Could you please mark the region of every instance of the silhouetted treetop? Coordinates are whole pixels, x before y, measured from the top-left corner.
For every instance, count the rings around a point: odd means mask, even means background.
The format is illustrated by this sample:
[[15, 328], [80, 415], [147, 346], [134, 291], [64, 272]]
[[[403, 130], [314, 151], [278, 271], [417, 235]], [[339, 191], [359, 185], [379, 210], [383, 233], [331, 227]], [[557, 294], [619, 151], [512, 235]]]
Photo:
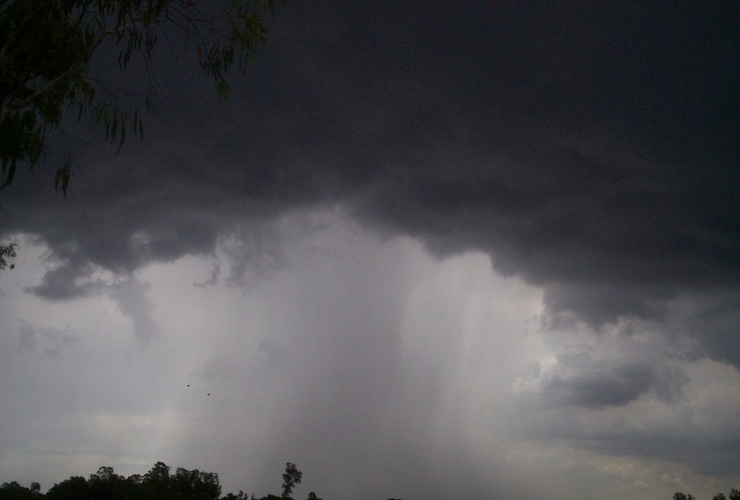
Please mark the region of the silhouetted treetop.
[[[126, 477], [116, 474], [112, 467], [102, 466], [86, 480], [83, 476], [74, 476], [51, 487], [46, 494], [41, 494], [39, 483], [32, 483], [30, 488], [24, 487], [14, 481], [0, 485], [0, 500], [37, 500], [41, 499], [66, 500], [257, 500], [254, 494], [250, 495], [240, 490], [237, 494], [229, 493], [222, 497], [218, 474], [211, 472], [204, 472], [194, 469], [177, 468], [173, 474], [170, 467], [159, 461], [145, 475], [136, 474]], [[294, 487], [301, 482], [302, 474], [293, 463], [287, 463], [283, 479], [283, 490], [281, 496], [269, 494], [258, 500], [293, 500], [291, 496]], [[308, 500], [323, 500], [311, 491], [308, 495]]]

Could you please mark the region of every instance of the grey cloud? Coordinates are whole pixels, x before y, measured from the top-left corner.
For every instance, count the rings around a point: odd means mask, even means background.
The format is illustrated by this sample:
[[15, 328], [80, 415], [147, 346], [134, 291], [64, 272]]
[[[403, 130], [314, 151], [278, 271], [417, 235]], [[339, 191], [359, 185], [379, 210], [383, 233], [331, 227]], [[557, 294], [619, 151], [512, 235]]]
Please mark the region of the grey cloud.
[[[130, 144], [118, 158], [74, 144], [81, 152], [79, 172], [65, 201], [19, 183], [5, 194], [1, 234], [16, 231], [36, 234], [69, 264], [49, 273], [35, 291], [48, 299], [80, 296], [86, 288], [64, 284], [82, 282], [91, 265], [126, 274], [151, 261], [169, 262], [185, 255], [209, 255], [223, 238], [250, 231], [252, 221], [270, 221], [293, 209], [341, 205], [374, 231], [415, 236], [441, 257], [469, 249], [487, 251], [496, 270], [545, 287], [549, 312], [556, 319], [570, 314], [595, 326], [629, 316], [661, 320], [667, 303], [681, 295], [740, 287], [737, 145], [740, 40], [733, 22], [737, 7], [728, 2], [709, 7], [619, 2], [524, 4], [520, 2], [412, 3], [363, 2], [349, 6], [328, 2], [287, 5], [274, 23], [269, 43], [234, 99], [224, 106], [207, 96], [206, 87], [161, 76], [168, 91], [160, 116], [151, 120], [144, 145]], [[234, 276], [243, 275], [246, 260], [235, 260]]]
[[[599, 453], [617, 456], [637, 456], [669, 461], [686, 465], [696, 472], [720, 477], [733, 475], [740, 464], [738, 457], [740, 450], [740, 439], [735, 435], [714, 436], [708, 437], [699, 432], [697, 436], [687, 429], [677, 431], [667, 430], [647, 432], [625, 426], [621, 429], [585, 432], [574, 425], [559, 432], [553, 432], [547, 439], [568, 439], [578, 447]], [[571, 417], [576, 423], [579, 419]]]
[[521, 396], [534, 398], [533, 402], [542, 408], [574, 407], [588, 409], [625, 406], [639, 399], [655, 399], [669, 404], [683, 397], [682, 388], [690, 380], [686, 374], [671, 363], [671, 356], [664, 352], [662, 344], [638, 342], [637, 346], [631, 345], [628, 340], [600, 342], [598, 350], [585, 344], [568, 347], [557, 354], [557, 362], [553, 367], [531, 374], [520, 380], [514, 391]]
[[590, 408], [625, 405], [653, 390], [660, 399], [671, 400], [680, 394], [681, 383], [687, 378], [679, 372], [660, 373], [655, 367], [645, 364], [625, 363], [614, 366], [590, 366], [582, 372], [564, 376], [559, 374], [554, 374], [543, 381], [542, 389], [549, 405], [572, 405]]
[[35, 327], [29, 324], [22, 324], [17, 335], [18, 343], [18, 347], [21, 352], [28, 351], [35, 351], [39, 350], [48, 356], [55, 357], [65, 348], [78, 342], [79, 338], [74, 332], [69, 329], [45, 328], [41, 328]]
[[281, 237], [271, 227], [261, 228], [252, 228], [240, 235], [234, 235], [222, 243], [221, 248], [230, 262], [229, 273], [225, 280], [226, 284], [232, 286], [245, 286], [254, 284], [287, 264], [286, 259], [281, 248]]
[[[734, 402], [737, 394], [736, 378], [731, 367], [705, 360], [676, 358], [679, 347], [669, 342], [676, 337], [656, 333], [620, 335], [611, 332], [592, 337], [586, 342], [579, 341], [576, 334], [566, 334], [567, 344], [559, 351], [555, 365], [532, 369], [516, 382], [513, 389], [527, 437], [544, 443], [561, 442], [602, 455], [642, 457], [685, 465], [697, 473], [714, 475], [733, 474], [738, 465], [739, 435], [735, 422], [737, 413]], [[727, 387], [714, 392], [706, 386], [706, 375], [694, 368], [701, 364], [726, 371]]]
[[578, 446], [591, 451], [617, 456], [639, 456], [671, 461], [675, 463], [685, 464], [698, 473], [721, 476], [728, 476], [734, 474], [740, 464], [738, 457], [740, 450], [740, 440], [735, 436], [727, 436], [710, 438], [693, 436], [689, 433], [679, 435], [669, 432], [651, 433], [632, 430], [586, 434], [575, 429], [571, 429], [558, 437], [570, 439]]
[[[48, 300], [70, 300], [87, 296], [99, 292], [102, 286], [102, 282], [93, 278], [94, 268], [86, 258], [76, 255], [69, 258], [59, 257], [57, 252], [52, 260], [53, 264], [45, 273], [40, 284], [26, 288], [26, 291]], [[62, 255], [68, 253], [64, 251]]]
[[216, 286], [219, 282], [219, 277], [221, 273], [220, 265], [214, 264], [211, 271], [210, 277], [206, 280], [199, 282], [194, 282], [193, 284], [195, 287], [204, 288], [208, 286]]
[[156, 322], [152, 316], [151, 305], [147, 299], [147, 293], [151, 287], [146, 283], [143, 283], [133, 277], [127, 280], [114, 283], [107, 288], [107, 292], [110, 297], [116, 301], [121, 312], [131, 318], [133, 331], [137, 338], [145, 342], [158, 335], [160, 331]]
[[658, 321], [664, 319], [667, 311], [666, 301], [673, 297], [678, 292], [668, 287], [646, 287], [622, 285], [605, 286], [601, 284], [586, 283], [568, 284], [554, 283], [544, 287], [545, 293], [544, 298], [549, 307], [549, 313], [545, 319], [553, 329], [566, 328], [575, 322], [582, 321], [595, 328], [608, 323], [615, 324], [623, 315]]
[[[686, 297], [680, 297], [669, 303], [668, 308], [669, 313], [662, 328], [674, 335], [686, 339], [693, 339], [701, 346], [691, 346], [686, 354], [690, 355], [703, 354], [708, 355], [715, 359], [740, 367], [740, 344], [737, 340], [739, 331], [740, 319], [740, 296], [735, 290], [713, 290], [713, 291]], [[695, 334], [700, 331], [700, 335]]]

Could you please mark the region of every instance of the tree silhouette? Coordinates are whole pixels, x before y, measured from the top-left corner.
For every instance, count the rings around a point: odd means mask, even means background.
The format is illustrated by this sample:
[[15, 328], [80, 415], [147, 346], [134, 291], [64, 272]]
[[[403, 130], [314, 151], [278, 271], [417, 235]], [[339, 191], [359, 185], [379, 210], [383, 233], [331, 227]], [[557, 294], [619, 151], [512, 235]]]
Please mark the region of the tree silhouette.
[[297, 484], [300, 484], [302, 477], [302, 472], [296, 468], [295, 464], [288, 462], [286, 465], [285, 471], [282, 476], [283, 478], [283, 486], [282, 499], [292, 499], [291, 495], [294, 488]]
[[8, 483], [3, 483], [0, 487], [0, 500], [35, 500], [41, 498], [39, 483], [33, 482], [29, 488], [24, 487], [15, 481]]
[[[728, 495], [728, 500], [740, 500], [740, 490], [734, 489], [735, 488], [731, 489]], [[717, 496], [721, 496], [722, 499], [724, 499], [724, 494], [723, 496], [721, 493]]]
[[673, 496], [673, 500], [696, 500], [694, 496], [690, 494], [685, 494], [681, 492], [675, 492]]
[[[259, 45], [265, 42], [268, 33], [262, 17], [266, 14], [275, 13], [282, 0], [64, 0], [3, 0], [0, 4], [0, 161], [2, 167], [0, 189], [12, 183], [18, 163], [35, 164], [44, 150], [47, 130], [59, 128], [63, 117], [71, 113], [79, 119], [88, 114], [98, 123], [104, 126], [106, 139], [120, 149], [128, 132], [143, 136], [143, 120], [138, 106], [128, 109], [121, 106], [121, 94], [116, 87], [90, 75], [90, 60], [105, 47], [116, 47], [118, 68], [124, 73], [137, 56], [149, 69], [154, 63], [152, 56], [159, 39], [178, 34], [191, 45], [202, 73], [213, 80], [218, 94], [226, 98], [231, 92], [225, 75], [234, 67], [243, 71]], [[55, 173], [55, 187], [66, 194], [70, 176], [70, 164], [68, 160]], [[154, 92], [149, 92], [139, 105], [149, 112]]]
[[47, 499], [56, 500], [79, 499], [84, 499], [89, 497], [90, 493], [87, 481], [83, 477], [77, 476], [73, 476], [66, 480], [51, 487], [45, 496]]
[[5, 270], [8, 266], [11, 270], [15, 267], [11, 260], [16, 256], [16, 251], [17, 245], [13, 243], [6, 245], [0, 245], [0, 270]]
[[[149, 113], [156, 89], [152, 89], [135, 105], [122, 106], [122, 93], [116, 85], [90, 76], [90, 61], [103, 47], [112, 46], [118, 49], [117, 62], [120, 72], [125, 72], [135, 56], [140, 56], [148, 70], [153, 64], [153, 52], [160, 38], [168, 38], [175, 32], [191, 44], [203, 75], [214, 80], [216, 92], [225, 99], [231, 92], [226, 75], [234, 67], [243, 72], [259, 46], [267, 40], [267, 29], [263, 19], [265, 14], [275, 14], [282, 0], [66, 0], [1, 0], [0, 5], [0, 190], [12, 184], [19, 163], [34, 166], [44, 153], [48, 130], [59, 129], [64, 117], [70, 114], [80, 120], [86, 115], [105, 128], [105, 137], [119, 152], [128, 133], [143, 137], [142, 108]], [[55, 189], [67, 194], [71, 173], [71, 159], [66, 159], [56, 170], [54, 177]], [[7, 268], [7, 259], [15, 256], [15, 243], [0, 245], [0, 270]]]

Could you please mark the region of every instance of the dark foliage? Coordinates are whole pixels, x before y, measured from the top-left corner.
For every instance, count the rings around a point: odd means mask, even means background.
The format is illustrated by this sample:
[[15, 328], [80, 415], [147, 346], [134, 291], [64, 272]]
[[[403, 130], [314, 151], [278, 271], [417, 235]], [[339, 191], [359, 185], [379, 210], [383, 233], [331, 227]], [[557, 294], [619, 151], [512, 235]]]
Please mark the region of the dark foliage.
[[[174, 474], [170, 473], [171, 468], [162, 462], [158, 462], [145, 475], [136, 474], [126, 477], [116, 474], [112, 467], [102, 466], [87, 479], [80, 476], [74, 476], [51, 487], [46, 494], [41, 493], [39, 483], [32, 483], [30, 488], [24, 487], [14, 481], [0, 485], [0, 500], [37, 500], [42, 499], [65, 500], [277, 500], [294, 499], [290, 496], [294, 487], [301, 482], [302, 473], [291, 463], [287, 463], [283, 479], [283, 492], [281, 496], [269, 494], [258, 499], [241, 491], [236, 494], [230, 492], [221, 498], [221, 488], [217, 474], [212, 472], [202, 472], [196, 469], [177, 468]], [[308, 496], [308, 500], [323, 500], [312, 491]]]

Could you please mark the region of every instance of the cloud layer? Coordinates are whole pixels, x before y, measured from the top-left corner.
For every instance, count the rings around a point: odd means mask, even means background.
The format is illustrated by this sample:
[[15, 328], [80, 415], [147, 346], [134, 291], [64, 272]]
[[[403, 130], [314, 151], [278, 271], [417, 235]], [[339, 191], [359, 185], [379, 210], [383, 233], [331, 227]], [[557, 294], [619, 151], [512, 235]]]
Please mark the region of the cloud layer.
[[[404, 489], [408, 477], [433, 477], [426, 491], [433, 497], [492, 492], [511, 498], [524, 497], [525, 464], [537, 464], [541, 477], [526, 493], [571, 498], [580, 473], [602, 486], [635, 478], [635, 466], [655, 475], [629, 490], [634, 499], [698, 484], [709, 494], [730, 489], [709, 479], [736, 472], [740, 438], [737, 423], [740, 305], [739, 121], [740, 49], [736, 4], [553, 2], [544, 5], [515, 2], [363, 2], [350, 5], [326, 1], [288, 4], [272, 22], [269, 42], [227, 103], [217, 101], [185, 44], [160, 46], [161, 71], [152, 76], [161, 96], [156, 114], [147, 120], [144, 142], [130, 141], [116, 157], [88, 126], [70, 124], [55, 147], [69, 149], [77, 159], [68, 199], [53, 196], [50, 165], [18, 175], [14, 186], [0, 193], [0, 237], [24, 241], [17, 269], [0, 277], [5, 294], [4, 342], [25, 355], [74, 362], [103, 330], [134, 333], [135, 342], [120, 341], [154, 378], [157, 355], [178, 360], [166, 368], [206, 392], [216, 385], [241, 394], [235, 399], [218, 399], [210, 419], [190, 394], [165, 409], [160, 387], [123, 416], [115, 400], [134, 401], [118, 392], [84, 417], [98, 428], [132, 425], [130, 432], [187, 443], [156, 448], [171, 457], [243, 456], [243, 447], [257, 450], [253, 480], [274, 475], [286, 459], [333, 472], [315, 488], [336, 491], [340, 498], [362, 498], [362, 492], [413, 499], [422, 489]], [[243, 432], [199, 434], [193, 429], [214, 423]], [[233, 479], [239, 467], [218, 462]], [[581, 498], [599, 494], [582, 486]], [[38, 372], [41, 386], [54, 377]], [[6, 436], [6, 450], [18, 444]]]
[[293, 208], [342, 203], [367, 224], [384, 232], [417, 236], [439, 256], [474, 248], [488, 252], [496, 269], [546, 287], [552, 313], [571, 312], [595, 326], [622, 316], [659, 317], [667, 299], [699, 290], [736, 289], [738, 282], [737, 144], [736, 102], [738, 41], [731, 22], [733, 6], [707, 8], [650, 6], [553, 4], [546, 7], [513, 3], [398, 7], [380, 3], [338, 8], [330, 2], [287, 7], [276, 22], [269, 45], [236, 99], [222, 106], [189, 79], [186, 53], [172, 72], [186, 83], [159, 76], [166, 100], [143, 145], [131, 144], [119, 158], [79, 146], [80, 163], [70, 200], [51, 199], [39, 171], [34, 177], [35, 190], [19, 186], [4, 194], [5, 230], [37, 233], [51, 248], [61, 267], [49, 272], [35, 292], [52, 299], [84, 294], [91, 263], [115, 271], [130, 271], [147, 262], [212, 252], [217, 241], [241, 230], [253, 220], [269, 219]]

